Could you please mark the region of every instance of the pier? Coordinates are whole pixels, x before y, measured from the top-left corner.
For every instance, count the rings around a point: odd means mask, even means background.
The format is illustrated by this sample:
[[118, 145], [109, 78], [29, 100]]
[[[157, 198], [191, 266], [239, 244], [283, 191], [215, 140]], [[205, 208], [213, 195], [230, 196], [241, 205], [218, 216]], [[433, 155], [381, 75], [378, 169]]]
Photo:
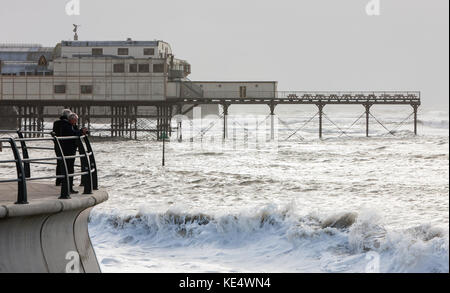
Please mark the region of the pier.
[[191, 73], [191, 66], [189, 62], [176, 58], [169, 43], [160, 40], [148, 41], [136, 41], [128, 39], [124, 41], [62, 41], [54, 47], [45, 47], [25, 44], [17, 46], [0, 45], [0, 129], [18, 129], [37, 132], [46, 131], [46, 123], [50, 122], [58, 117], [62, 108], [69, 108], [79, 115], [80, 125], [88, 128], [92, 135], [106, 137], [118, 137], [130, 139], [150, 138], [158, 140], [176, 131], [180, 141], [182, 125], [172, 126], [172, 117], [179, 115], [190, 115], [195, 107], [210, 108], [223, 118], [223, 138], [227, 139], [229, 107], [235, 105], [253, 105], [264, 104], [268, 106], [268, 114], [272, 116], [272, 133], [274, 116], [277, 105], [289, 105], [299, 109], [303, 105], [316, 105], [318, 111], [311, 121], [317, 118], [318, 138], [323, 138], [325, 118], [329, 120], [327, 113], [327, 105], [362, 105], [366, 122], [366, 136], [370, 135], [370, 118], [382, 124], [371, 112], [373, 106], [411, 105], [412, 109], [411, 115], [414, 119], [414, 133], [417, 134], [417, 121], [418, 109], [421, 104], [421, 93], [410, 89], [398, 91], [278, 91], [278, 81], [192, 81], [188, 77]]
[[[13, 110], [2, 116], [6, 119], [15, 121], [15, 126], [19, 129], [38, 132], [45, 131], [43, 122], [55, 120], [55, 115], [45, 114], [45, 110], [50, 107], [69, 108], [80, 115], [80, 126], [87, 127], [92, 134], [105, 136], [138, 139], [140, 133], [150, 135], [155, 139], [160, 139], [165, 134], [170, 135], [176, 130], [181, 129], [182, 125], [178, 123], [177, 127], [172, 128], [171, 121], [175, 115], [188, 115], [196, 106], [207, 105], [220, 105], [222, 110], [223, 124], [223, 138], [227, 139], [227, 118], [229, 114], [229, 107], [233, 105], [268, 105], [268, 114], [272, 115], [271, 124], [271, 135], [273, 139], [273, 116], [278, 105], [291, 105], [300, 109], [302, 105], [316, 105], [317, 113], [310, 120], [317, 119], [318, 138], [323, 138], [323, 121], [328, 118], [325, 113], [327, 105], [360, 105], [364, 111], [366, 130], [366, 136], [370, 137], [370, 117], [379, 123], [391, 133], [371, 112], [372, 106], [380, 106], [387, 107], [395, 105], [408, 105], [412, 107], [408, 119], [412, 117], [414, 134], [418, 135], [418, 110], [421, 104], [421, 93], [417, 91], [386, 91], [346, 92], [282, 91], [276, 92], [258, 92], [241, 98], [237, 92], [224, 92], [222, 97], [217, 97], [216, 93], [210, 95], [206, 91], [202, 95], [177, 98], [168, 98], [164, 101], [94, 101], [42, 100], [0, 100], [0, 107], [8, 107]], [[108, 126], [99, 130], [92, 127], [92, 123], [96, 121]], [[97, 114], [91, 110], [96, 107], [102, 107], [107, 110], [101, 114]]]
[[[281, 105], [315, 105], [318, 109], [316, 116], [318, 116], [318, 130], [319, 138], [323, 138], [323, 126], [324, 108], [328, 105], [360, 105], [364, 107], [366, 120], [366, 136], [369, 137], [369, 118], [372, 117], [376, 119], [370, 112], [371, 107], [375, 105], [382, 105], [386, 106], [399, 105], [408, 105], [412, 107], [412, 112], [408, 118], [413, 115], [414, 123], [414, 132], [417, 136], [417, 119], [418, 109], [421, 104], [421, 93], [417, 91], [413, 92], [401, 91], [394, 91], [388, 92], [384, 91], [366, 92], [306, 92], [303, 91], [299, 92], [276, 92], [274, 97], [262, 98], [255, 97], [237, 98], [185, 98], [174, 102], [183, 105], [187, 104], [191, 105], [214, 104], [221, 105], [223, 110], [224, 128], [224, 138], [226, 137], [227, 117], [229, 113], [228, 108], [232, 105], [267, 105], [271, 116], [275, 115], [276, 106]], [[273, 133], [273, 119], [271, 119], [271, 128]], [[260, 96], [267, 96], [263, 94]]]

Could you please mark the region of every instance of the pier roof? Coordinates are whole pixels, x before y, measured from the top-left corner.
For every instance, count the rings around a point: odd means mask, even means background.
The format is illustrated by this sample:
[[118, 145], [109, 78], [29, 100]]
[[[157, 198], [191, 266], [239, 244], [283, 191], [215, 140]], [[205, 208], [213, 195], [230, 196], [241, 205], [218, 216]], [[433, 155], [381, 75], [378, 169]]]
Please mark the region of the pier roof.
[[64, 47], [106, 47], [139, 46], [146, 46], [153, 47], [158, 46], [159, 41], [62, 41], [61, 44]]

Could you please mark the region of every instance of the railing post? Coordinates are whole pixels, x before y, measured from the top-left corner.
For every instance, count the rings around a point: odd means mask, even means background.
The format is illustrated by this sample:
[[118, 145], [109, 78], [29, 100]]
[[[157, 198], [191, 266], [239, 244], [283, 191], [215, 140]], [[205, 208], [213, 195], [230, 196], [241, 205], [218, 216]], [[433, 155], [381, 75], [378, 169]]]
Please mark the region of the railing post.
[[27, 191], [26, 178], [23, 161], [22, 160], [16, 144], [14, 139], [10, 138], [9, 140], [14, 156], [16, 163], [16, 169], [17, 173], [18, 183], [18, 193], [17, 202], [14, 204], [28, 204], [27, 197]]
[[[22, 150], [22, 155], [24, 159], [29, 159], [28, 148], [27, 150], [26, 142], [24, 141], [20, 141], [21, 146]], [[31, 177], [30, 164], [29, 162], [24, 162], [24, 173], [27, 178], [29, 178]], [[23, 140], [24, 136], [21, 130], [17, 130], [18, 137]]]
[[82, 180], [84, 187], [84, 194], [92, 194], [92, 177], [91, 166], [89, 156], [84, 146], [83, 141], [84, 136], [80, 136], [78, 140], [78, 147], [80, 155], [85, 155], [81, 157], [80, 157], [82, 169], [82, 172], [88, 172], [88, 174], [84, 175], [82, 175]]
[[94, 170], [91, 175], [92, 177], [92, 186], [93, 190], [98, 190], [98, 175], [96, 163], [95, 158], [95, 156], [89, 140], [88, 136], [85, 136], [84, 142], [85, 140], [86, 148], [88, 153], [91, 153], [90, 159], [90, 163], [91, 169], [95, 169]]
[[50, 134], [52, 135], [54, 141], [55, 147], [55, 151], [57, 156], [57, 160], [62, 160], [63, 164], [62, 163], [63, 168], [64, 178], [62, 181], [61, 187], [61, 191], [59, 199], [70, 199], [70, 189], [69, 176], [68, 172], [67, 163], [64, 155], [59, 141], [55, 134], [55, 133]]

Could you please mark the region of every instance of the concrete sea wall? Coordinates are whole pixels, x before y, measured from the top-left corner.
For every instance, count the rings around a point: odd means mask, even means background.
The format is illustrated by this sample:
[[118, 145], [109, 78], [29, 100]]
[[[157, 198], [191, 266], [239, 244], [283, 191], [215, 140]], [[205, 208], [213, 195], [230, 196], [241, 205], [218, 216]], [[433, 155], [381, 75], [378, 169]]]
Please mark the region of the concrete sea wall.
[[88, 233], [88, 219], [90, 211], [93, 207], [107, 200], [109, 195], [103, 191], [96, 191], [91, 195], [77, 195], [67, 200], [61, 200], [51, 197], [30, 201], [28, 205], [0, 204], [0, 273], [64, 273], [69, 272], [92, 273], [101, 273]]

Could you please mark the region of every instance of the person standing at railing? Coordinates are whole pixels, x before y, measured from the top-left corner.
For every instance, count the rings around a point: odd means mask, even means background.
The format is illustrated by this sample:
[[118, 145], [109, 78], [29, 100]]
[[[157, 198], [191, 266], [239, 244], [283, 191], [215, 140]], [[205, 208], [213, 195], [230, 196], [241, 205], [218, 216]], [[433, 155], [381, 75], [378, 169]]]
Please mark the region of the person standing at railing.
[[[71, 113], [72, 115], [72, 111], [69, 109], [64, 109], [60, 118], [53, 123], [53, 131], [57, 137], [62, 136], [60, 131], [62, 123], [67, 122], [68, 122], [68, 118]], [[58, 160], [57, 163], [56, 171], [56, 175], [63, 175], [63, 162], [60, 160]], [[56, 181], [56, 186], [60, 186], [62, 183], [62, 178], [57, 178]], [[56, 150], [56, 145], [55, 147], [55, 152]]]
[[[68, 117], [68, 121], [62, 120], [59, 130], [59, 136], [65, 137], [63, 136], [81, 136], [87, 134], [87, 129], [83, 127], [80, 131], [77, 126], [78, 121], [78, 117], [76, 113], [71, 113]], [[71, 139], [67, 140], [61, 140], [60, 142], [61, 146], [64, 156], [72, 156], [76, 155], [76, 153], [78, 146], [76, 139]], [[66, 163], [69, 175], [74, 173], [75, 158], [71, 159], [66, 159]], [[70, 177], [69, 180], [70, 194], [75, 194], [79, 192], [73, 189], [73, 177]]]

